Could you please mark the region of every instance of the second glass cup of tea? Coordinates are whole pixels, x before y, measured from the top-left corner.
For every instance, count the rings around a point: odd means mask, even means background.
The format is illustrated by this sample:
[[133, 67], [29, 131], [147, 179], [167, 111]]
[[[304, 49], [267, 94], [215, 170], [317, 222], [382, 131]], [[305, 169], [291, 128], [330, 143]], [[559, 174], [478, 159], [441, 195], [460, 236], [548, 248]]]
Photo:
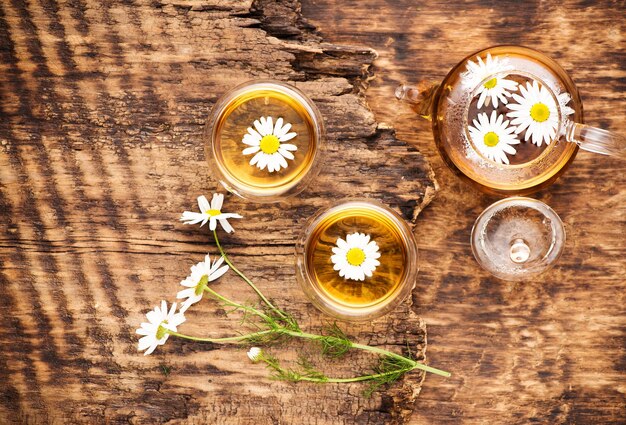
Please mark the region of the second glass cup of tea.
[[273, 202], [299, 193], [318, 174], [325, 133], [322, 117], [314, 103], [300, 90], [288, 84], [271, 80], [257, 80], [245, 83], [229, 91], [218, 100], [209, 116], [204, 134], [206, 156], [212, 173], [227, 190], [244, 198], [259, 202]]
[[408, 296], [415, 285], [418, 271], [417, 246], [411, 229], [401, 216], [393, 210], [375, 201], [362, 199], [341, 202], [321, 211], [309, 220], [296, 246], [296, 258], [297, 278], [304, 292], [318, 309], [339, 319], [358, 321], [373, 319], [390, 311]]
[[486, 192], [507, 195], [532, 193], [553, 182], [574, 158], [579, 148], [599, 153], [626, 158], [626, 139], [603, 130], [583, 125], [582, 104], [576, 86], [564, 70], [555, 62], [536, 50], [519, 46], [496, 46], [476, 52], [462, 60], [450, 71], [441, 84], [421, 82], [415, 87], [400, 85], [396, 90], [396, 97], [411, 103], [414, 110], [423, 117], [431, 120], [436, 144], [444, 161], [454, 171]]

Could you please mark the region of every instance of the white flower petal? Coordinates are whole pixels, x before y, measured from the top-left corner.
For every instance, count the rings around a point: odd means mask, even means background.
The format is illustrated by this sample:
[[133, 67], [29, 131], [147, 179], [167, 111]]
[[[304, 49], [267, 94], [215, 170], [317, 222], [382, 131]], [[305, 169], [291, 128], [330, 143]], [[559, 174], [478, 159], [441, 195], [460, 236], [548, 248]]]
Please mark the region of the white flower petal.
[[264, 134], [268, 135], [273, 134], [273, 129], [274, 127], [273, 122], [273, 118], [270, 116], [266, 118], [265, 127], [264, 126], [266, 133]]
[[218, 279], [222, 276], [229, 270], [230, 266], [226, 265], [218, 269], [209, 276], [209, 282], [214, 281]]
[[297, 136], [297, 133], [293, 132], [289, 133], [288, 133], [280, 137], [279, 140], [281, 142], [285, 142], [290, 140]]
[[281, 137], [288, 133], [292, 126], [290, 123], [286, 123], [283, 127], [278, 129], [277, 131], [276, 129], [274, 134], [279, 138], [279, 141]]
[[180, 221], [182, 221], [186, 224], [195, 224], [204, 220], [207, 219], [207, 215], [205, 214], [188, 211], [184, 211], [181, 217], [180, 216]]
[[257, 167], [262, 170], [267, 167], [268, 161], [268, 155], [264, 153], [261, 153], [257, 163]]
[[257, 164], [260, 159], [264, 154], [263, 152], [259, 152], [249, 161], [250, 165], [254, 165]]
[[260, 144], [261, 139], [262, 139], [260, 135], [256, 134], [259, 136], [251, 136], [248, 134], [244, 135], [242, 142], [247, 145], [252, 146], [259, 146]]
[[198, 205], [201, 212], [204, 213], [210, 209], [210, 204], [207, 199], [204, 195], [203, 195], [197, 198]]
[[258, 146], [252, 146], [247, 148], [242, 151], [243, 155], [249, 155], [258, 152], [260, 149], [260, 147]]
[[279, 163], [282, 167], [286, 169], [288, 166], [288, 165], [284, 157], [278, 153], [276, 155], [275, 153], [277, 160], [278, 158]]
[[273, 131], [273, 134], [277, 136], [277, 137], [281, 137], [279, 136], [278, 135], [279, 131], [281, 131], [283, 124], [283, 118], [281, 117], [279, 117], [276, 121]]
[[278, 152], [285, 158], [290, 160], [294, 160], [295, 159], [294, 155], [290, 152], [281, 148], [279, 148]]
[[179, 291], [176, 296], [177, 299], [180, 299], [187, 298], [195, 296], [195, 284], [194, 287], [191, 287], [184, 290]]
[[[255, 120], [253, 123], [254, 127], [258, 133], [262, 136], [264, 136], [267, 134], [264, 129], [264, 125], [262, 124], [260, 120]], [[261, 121], [262, 119], [264, 124], [265, 121], [264, 117], [261, 117]]]
[[220, 219], [219, 221], [223, 229], [228, 233], [232, 233], [234, 230], [234, 229], [226, 219]]
[[211, 203], [211, 209], [215, 210], [220, 211], [223, 205], [224, 195], [222, 194], [216, 194], [218, 193], [214, 194]]

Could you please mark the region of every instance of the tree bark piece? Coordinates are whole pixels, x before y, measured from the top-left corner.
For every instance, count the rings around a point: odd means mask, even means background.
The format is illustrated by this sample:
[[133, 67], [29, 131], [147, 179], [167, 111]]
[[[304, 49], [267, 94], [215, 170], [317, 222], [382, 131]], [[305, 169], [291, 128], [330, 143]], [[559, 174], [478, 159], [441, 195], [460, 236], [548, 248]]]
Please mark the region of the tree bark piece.
[[[425, 375], [413, 372], [388, 391], [363, 398], [364, 385], [319, 385], [272, 382], [261, 365], [250, 365], [243, 348], [188, 342], [173, 338], [147, 358], [136, 351], [136, 330], [147, 311], [163, 299], [172, 301], [191, 265], [217, 250], [207, 229], [181, 225], [177, 219], [183, 210], [195, 208], [195, 197], [215, 190], [217, 181], [207, 174], [201, 135], [211, 105], [228, 89], [248, 79], [269, 77], [294, 83], [316, 102], [325, 118], [329, 145], [320, 178], [299, 197], [276, 205], [257, 205], [228, 196], [226, 209], [239, 212], [246, 218], [234, 223], [237, 231], [222, 241], [233, 260], [279, 305], [294, 313], [306, 329], [318, 330], [327, 320], [309, 304], [294, 280], [293, 245], [306, 219], [317, 210], [342, 197], [372, 197], [391, 205], [411, 222], [431, 200], [437, 187], [431, 168], [418, 151], [397, 140], [392, 129], [377, 123], [363, 98], [375, 52], [370, 49], [329, 44], [301, 17], [299, 1], [243, 2], [238, 0], [110, 2], [81, 1], [15, 2], [0, 4], [0, 138], [1, 284], [0, 311], [7, 321], [0, 329], [0, 422], [7, 423], [287, 423], [402, 423], [408, 417]], [[355, 340], [401, 351], [409, 346], [419, 359], [425, 359], [426, 325], [411, 309], [410, 300], [392, 314], [365, 325], [341, 325]], [[209, 300], [190, 309], [181, 331], [197, 335], [231, 336], [238, 327], [237, 317], [228, 317]], [[377, 359], [357, 353], [333, 365], [335, 373], [343, 376], [366, 371]], [[215, 288], [239, 300], [255, 300], [252, 292], [230, 272]], [[292, 346], [275, 347], [277, 356], [295, 357]]]

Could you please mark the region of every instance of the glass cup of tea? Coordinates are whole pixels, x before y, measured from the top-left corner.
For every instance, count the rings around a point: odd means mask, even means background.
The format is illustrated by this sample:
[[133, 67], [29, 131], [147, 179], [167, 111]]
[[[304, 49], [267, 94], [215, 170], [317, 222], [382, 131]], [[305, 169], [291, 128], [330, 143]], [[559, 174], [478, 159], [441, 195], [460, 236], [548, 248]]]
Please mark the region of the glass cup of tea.
[[211, 111], [204, 131], [205, 153], [211, 172], [227, 190], [241, 197], [258, 202], [274, 202], [300, 193], [319, 171], [325, 134], [322, 116], [312, 100], [297, 88], [282, 82], [270, 80], [257, 80], [245, 83], [230, 90], [219, 99]]
[[400, 85], [396, 90], [396, 98], [412, 103], [412, 108], [421, 116], [431, 120], [436, 144], [443, 159], [452, 170], [485, 192], [506, 195], [519, 195], [531, 193], [551, 184], [574, 158], [579, 148], [594, 152], [626, 158], [626, 139], [604, 130], [583, 125], [582, 104], [576, 86], [566, 72], [555, 62], [536, 50], [519, 46], [497, 46], [476, 52], [462, 60], [450, 71], [440, 85], [422, 81], [415, 87]]
[[297, 278], [304, 292], [318, 309], [327, 314], [343, 320], [360, 321], [376, 318], [392, 310], [410, 294], [416, 283], [418, 268], [417, 245], [411, 229], [398, 213], [386, 206], [371, 200], [351, 200], [336, 204], [319, 212], [310, 219], [296, 245], [296, 260]]

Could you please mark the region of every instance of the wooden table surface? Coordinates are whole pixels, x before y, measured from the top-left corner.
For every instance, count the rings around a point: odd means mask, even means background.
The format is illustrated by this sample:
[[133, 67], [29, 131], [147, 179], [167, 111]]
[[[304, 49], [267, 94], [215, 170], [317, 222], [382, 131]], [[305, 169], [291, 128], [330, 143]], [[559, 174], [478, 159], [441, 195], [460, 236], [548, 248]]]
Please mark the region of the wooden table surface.
[[[393, 99], [393, 89], [400, 81], [439, 80], [465, 55], [492, 44], [518, 43], [543, 50], [570, 72], [583, 97], [586, 122], [626, 135], [625, 108], [626, 67], [624, 2], [451, 2], [303, 0], [302, 14], [319, 32], [301, 18], [299, 1], [182, 0], [106, 2], [38, 0], [0, 3], [0, 216], [0, 282], [3, 325], [0, 329], [0, 423], [256, 423], [415, 423], [525, 423], [617, 424], [626, 422], [626, 358], [625, 163], [581, 151], [562, 179], [534, 196], [551, 205], [564, 221], [568, 240], [558, 265], [545, 275], [524, 283], [501, 282], [480, 269], [470, 253], [469, 233], [476, 216], [496, 198], [485, 196], [458, 180], [444, 165], [433, 144], [430, 125]], [[428, 363], [453, 372], [449, 379], [413, 374], [383, 393], [364, 400], [361, 386], [290, 384], [268, 381], [262, 365], [247, 365], [243, 348], [170, 341], [149, 358], [137, 353], [134, 331], [145, 313], [163, 298], [171, 300], [189, 267], [215, 248], [207, 234], [176, 223], [179, 212], [192, 207], [196, 195], [214, 190], [215, 180], [207, 175], [201, 134], [209, 108], [223, 92], [237, 83], [262, 76], [290, 81], [309, 94], [321, 108], [329, 131], [328, 163], [320, 177], [300, 198], [263, 208], [229, 196], [226, 203], [246, 217], [224, 244], [271, 297], [295, 313], [307, 329], [318, 329], [325, 319], [304, 298], [293, 280], [292, 247], [305, 218], [333, 199], [359, 194], [380, 198], [415, 223], [420, 249], [420, 275], [411, 299], [394, 313], [369, 325], [343, 325], [355, 339], [399, 351], [409, 342], [421, 358], [426, 351]], [[197, 334], [233, 332], [233, 320], [204, 300], [190, 315], [184, 331]], [[341, 374], [366, 369], [371, 359], [357, 355], [334, 365]], [[219, 284], [230, 296], [242, 295], [241, 283], [230, 274]]]
[[428, 122], [415, 117], [408, 106], [395, 104], [392, 91], [399, 82], [415, 83], [421, 79], [440, 80], [455, 63], [472, 52], [496, 44], [520, 44], [539, 49], [559, 62], [571, 74], [582, 96], [586, 122], [626, 135], [626, 5], [624, 1], [574, 1], [556, 2], [524, 1], [396, 1], [364, 0], [355, 1], [304, 0], [303, 12], [329, 41], [370, 46], [379, 52], [373, 71], [376, 76], [367, 91], [367, 99], [377, 119], [395, 127], [399, 138], [414, 145], [429, 158], [441, 187], [435, 199], [420, 216], [416, 225], [421, 249], [421, 277], [413, 296], [415, 309], [428, 325], [428, 360], [455, 372], [452, 379], [443, 380], [427, 377], [410, 423], [420, 424], [465, 423], [555, 423], [588, 424], [626, 423], [626, 188], [626, 163], [581, 151], [565, 175], [549, 188], [532, 196], [549, 204], [565, 222], [567, 240], [563, 256], [553, 270], [531, 282], [511, 283], [496, 280], [480, 269], [472, 256], [469, 243], [470, 228], [478, 214], [497, 198], [484, 196], [458, 180], [438, 157]]

